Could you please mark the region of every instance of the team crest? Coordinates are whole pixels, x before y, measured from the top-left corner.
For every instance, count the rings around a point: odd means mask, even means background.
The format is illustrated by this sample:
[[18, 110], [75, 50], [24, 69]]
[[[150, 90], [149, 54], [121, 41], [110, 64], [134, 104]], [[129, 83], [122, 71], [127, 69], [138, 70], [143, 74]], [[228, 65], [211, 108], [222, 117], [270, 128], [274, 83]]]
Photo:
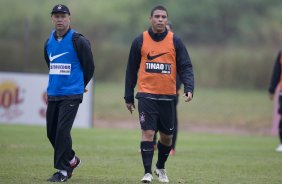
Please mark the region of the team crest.
[[143, 123], [145, 122], [145, 113], [143, 112], [141, 112], [139, 118], [140, 116], [140, 122]]

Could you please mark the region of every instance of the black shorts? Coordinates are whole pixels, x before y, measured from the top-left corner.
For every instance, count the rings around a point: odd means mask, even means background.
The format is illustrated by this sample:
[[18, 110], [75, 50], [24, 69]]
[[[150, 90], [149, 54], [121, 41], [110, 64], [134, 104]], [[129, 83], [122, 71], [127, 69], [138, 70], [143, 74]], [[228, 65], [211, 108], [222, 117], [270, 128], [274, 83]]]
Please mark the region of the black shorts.
[[163, 133], [168, 135], [172, 135], [174, 131], [175, 111], [175, 101], [154, 100], [145, 98], [139, 98], [138, 100], [138, 104], [139, 118], [142, 131], [143, 130], [152, 130], [157, 131], [157, 130]]
[[281, 116], [282, 114], [282, 95], [279, 94], [279, 105], [278, 112]]

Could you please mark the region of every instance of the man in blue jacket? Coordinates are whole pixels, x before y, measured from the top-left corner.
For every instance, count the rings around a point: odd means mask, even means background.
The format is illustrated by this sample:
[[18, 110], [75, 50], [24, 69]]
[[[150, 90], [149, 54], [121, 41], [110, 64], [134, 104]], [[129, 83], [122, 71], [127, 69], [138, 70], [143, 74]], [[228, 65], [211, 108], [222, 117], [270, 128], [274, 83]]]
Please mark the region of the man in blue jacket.
[[82, 35], [70, 28], [70, 12], [67, 6], [59, 4], [52, 9], [51, 16], [55, 29], [51, 31], [49, 39], [45, 42], [44, 53], [45, 59], [49, 69], [49, 80], [47, 89], [48, 103], [46, 115], [47, 129], [47, 136], [54, 149], [54, 166], [58, 171], [53, 174], [47, 181], [54, 182], [64, 182], [71, 178], [73, 171], [82, 161], [75, 155], [75, 152], [72, 148], [72, 144], [71, 131], [79, 106], [82, 101], [84, 92], [87, 92], [86, 86], [91, 79], [94, 73], [94, 62], [90, 42]]

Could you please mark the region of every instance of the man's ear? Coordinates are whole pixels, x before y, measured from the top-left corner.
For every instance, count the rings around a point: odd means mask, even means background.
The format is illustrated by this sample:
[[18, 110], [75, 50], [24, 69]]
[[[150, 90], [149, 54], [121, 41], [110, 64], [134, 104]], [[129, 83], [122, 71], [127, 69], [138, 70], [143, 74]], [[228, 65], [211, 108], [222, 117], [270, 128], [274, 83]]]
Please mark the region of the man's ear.
[[152, 23], [152, 16], [149, 17], [149, 22]]

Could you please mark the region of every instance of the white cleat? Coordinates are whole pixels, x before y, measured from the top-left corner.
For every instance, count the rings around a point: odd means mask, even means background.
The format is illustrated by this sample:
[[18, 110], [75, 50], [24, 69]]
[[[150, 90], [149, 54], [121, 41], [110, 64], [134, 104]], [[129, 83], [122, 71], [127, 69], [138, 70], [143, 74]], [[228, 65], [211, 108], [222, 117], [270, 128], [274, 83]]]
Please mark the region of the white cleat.
[[151, 183], [153, 179], [153, 178], [152, 174], [148, 173], [147, 172], [141, 180], [142, 183]]
[[158, 180], [163, 183], [169, 183], [169, 180], [167, 176], [166, 171], [165, 169], [161, 169], [155, 168], [155, 171], [154, 171], [157, 176], [158, 176]]
[[282, 144], [280, 144], [276, 149], [277, 152], [282, 152]]

